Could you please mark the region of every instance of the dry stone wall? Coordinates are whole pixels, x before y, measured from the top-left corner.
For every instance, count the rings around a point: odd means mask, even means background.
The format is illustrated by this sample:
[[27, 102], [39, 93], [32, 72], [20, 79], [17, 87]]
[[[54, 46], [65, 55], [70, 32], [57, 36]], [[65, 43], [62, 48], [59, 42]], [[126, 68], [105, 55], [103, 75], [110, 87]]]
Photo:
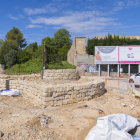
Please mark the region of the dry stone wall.
[[[94, 98], [100, 96], [105, 93], [105, 86], [104, 81], [100, 78], [98, 78], [82, 76], [80, 80], [79, 80], [74, 83], [59, 84], [55, 85], [49, 84], [46, 85], [45, 83], [41, 84], [37, 83], [37, 81], [18, 80], [9, 80], [9, 89], [18, 89], [20, 93], [25, 94], [31, 97], [39, 103], [37, 104], [43, 104], [46, 106], [54, 106], [65, 105], [75, 103], [82, 101], [86, 101]], [[1, 90], [5, 90], [6, 86], [6, 79], [0, 79], [0, 84]]]
[[56, 70], [52, 69], [54, 70], [44, 70], [43, 79], [48, 80], [66, 80], [70, 79], [68, 80], [73, 79], [78, 80], [79, 78], [79, 74], [78, 70], [74, 69], [64, 69]]

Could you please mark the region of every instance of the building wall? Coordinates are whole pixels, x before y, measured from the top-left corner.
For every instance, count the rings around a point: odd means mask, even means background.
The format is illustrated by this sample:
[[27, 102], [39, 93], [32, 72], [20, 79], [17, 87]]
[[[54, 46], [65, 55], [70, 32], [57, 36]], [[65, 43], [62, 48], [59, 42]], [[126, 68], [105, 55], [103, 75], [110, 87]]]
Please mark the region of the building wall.
[[93, 55], [89, 55], [85, 54], [86, 55], [77, 55], [77, 69], [80, 70], [86, 70], [89, 65], [95, 65], [95, 57]]
[[[86, 37], [76, 37], [73, 39], [73, 43], [69, 51], [68, 52], [67, 56], [67, 60], [70, 64], [75, 65], [77, 64], [76, 59], [77, 61], [77, 57], [76, 56], [80, 54], [86, 54], [86, 46], [85, 48], [86, 44]], [[76, 53], [78, 54], [75, 54], [75, 50], [76, 48]]]
[[75, 37], [73, 40], [73, 43], [70, 49], [67, 54], [67, 60], [70, 64], [74, 65], [74, 61], [75, 51]]
[[79, 55], [84, 54], [86, 54], [86, 38], [84, 37], [76, 37], [75, 40], [76, 40], [75, 44], [76, 46], [76, 50], [78, 55], [81, 54]]

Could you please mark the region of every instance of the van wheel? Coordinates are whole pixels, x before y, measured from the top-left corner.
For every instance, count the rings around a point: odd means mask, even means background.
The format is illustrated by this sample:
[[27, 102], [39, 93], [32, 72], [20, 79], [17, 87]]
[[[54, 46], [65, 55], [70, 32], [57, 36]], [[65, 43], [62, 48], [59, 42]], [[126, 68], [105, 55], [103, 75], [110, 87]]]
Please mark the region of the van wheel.
[[133, 83], [135, 82], [131, 79], [130, 78], [129, 83]]

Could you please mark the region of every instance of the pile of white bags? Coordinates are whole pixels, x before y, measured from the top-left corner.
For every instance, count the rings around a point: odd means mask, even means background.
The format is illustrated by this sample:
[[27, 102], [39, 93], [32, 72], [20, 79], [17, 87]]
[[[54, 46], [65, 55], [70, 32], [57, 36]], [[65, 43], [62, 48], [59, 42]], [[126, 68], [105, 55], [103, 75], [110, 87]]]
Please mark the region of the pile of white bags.
[[97, 118], [97, 125], [91, 129], [86, 138], [84, 139], [87, 140], [135, 140], [140, 140], [140, 138], [136, 137], [135, 138], [131, 135], [128, 132], [133, 129], [140, 124], [137, 119], [125, 114], [114, 114], [112, 115], [111, 115], [99, 118], [98, 120]]
[[10, 90], [2, 90], [4, 91], [0, 92], [0, 95], [7, 96], [16, 96], [23, 95], [19, 93], [17, 89], [12, 89]]

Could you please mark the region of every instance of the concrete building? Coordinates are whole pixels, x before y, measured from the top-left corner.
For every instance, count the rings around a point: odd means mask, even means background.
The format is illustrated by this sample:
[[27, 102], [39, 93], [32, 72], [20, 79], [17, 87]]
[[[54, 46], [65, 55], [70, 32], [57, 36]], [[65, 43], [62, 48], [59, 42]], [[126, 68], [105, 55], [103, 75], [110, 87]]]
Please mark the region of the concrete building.
[[[93, 55], [88, 55], [86, 52], [86, 37], [76, 37], [73, 39], [73, 43], [69, 51], [68, 52], [67, 56], [67, 60], [70, 64], [75, 65], [78, 70], [85, 71], [89, 65], [93, 65], [98, 67], [96, 68], [100, 71], [102, 71], [102, 74], [108, 75], [108, 76], [112, 73], [114, 73], [116, 77], [117, 75], [118, 77], [119, 73], [119, 65], [110, 64], [102, 65], [96, 65], [95, 62], [95, 56]], [[123, 68], [123, 73], [127, 75], [126, 76], [129, 74], [130, 75], [135, 73], [140, 72], [140, 65], [135, 64], [131, 64], [131, 67], [130, 64], [122, 64], [120, 67]], [[118, 36], [121, 38], [123, 37], [132, 39], [133, 38], [140, 39], [140, 36]], [[97, 36], [95, 37], [99, 39], [101, 38], [105, 38], [107, 36]], [[99, 74], [100, 76], [100, 73]]]
[[68, 52], [67, 57], [67, 61], [71, 64], [76, 66], [77, 68], [77, 69], [81, 70], [85, 70], [86, 69], [88, 65], [93, 65], [95, 64], [94, 60], [94, 56], [92, 55], [90, 55], [86, 54], [86, 37], [76, 37], [73, 39], [73, 43], [69, 51]]

